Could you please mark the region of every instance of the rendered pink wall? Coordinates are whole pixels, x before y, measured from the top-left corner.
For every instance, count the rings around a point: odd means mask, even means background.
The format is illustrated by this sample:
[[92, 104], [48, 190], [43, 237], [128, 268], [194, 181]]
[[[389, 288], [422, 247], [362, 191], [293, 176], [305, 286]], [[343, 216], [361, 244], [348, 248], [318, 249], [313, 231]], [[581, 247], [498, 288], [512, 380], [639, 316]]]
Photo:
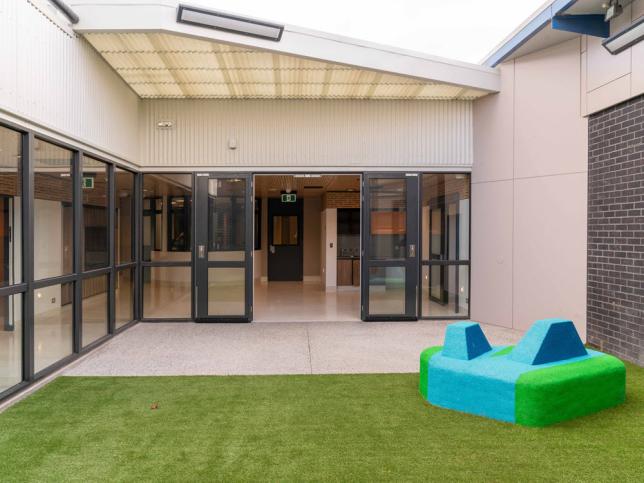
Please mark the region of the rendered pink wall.
[[581, 39], [578, 38], [514, 60], [501, 65], [502, 91], [474, 102], [474, 161], [472, 175], [472, 280], [471, 315], [473, 320], [525, 330], [534, 320], [555, 316], [573, 319], [581, 335], [585, 338], [586, 313], [587, 120], [582, 117], [581, 94]]

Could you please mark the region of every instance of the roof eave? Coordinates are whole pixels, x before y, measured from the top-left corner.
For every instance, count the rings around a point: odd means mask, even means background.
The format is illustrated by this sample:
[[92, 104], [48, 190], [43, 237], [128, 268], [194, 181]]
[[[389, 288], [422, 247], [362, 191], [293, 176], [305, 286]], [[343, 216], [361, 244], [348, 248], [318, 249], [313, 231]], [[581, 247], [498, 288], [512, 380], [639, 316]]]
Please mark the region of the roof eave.
[[430, 82], [447, 84], [497, 93], [500, 89], [500, 78], [497, 70], [488, 67], [429, 56], [423, 54], [290, 26], [285, 26], [282, 39], [278, 42], [180, 23], [176, 21], [176, 3], [166, 2], [159, 4], [132, 4], [82, 1], [73, 6], [80, 19], [73, 29], [80, 34], [87, 33], [160, 32], [191, 37], [306, 58], [410, 77]]
[[526, 22], [520, 26], [505, 39], [482, 61], [482, 65], [490, 67], [495, 67], [512, 56], [511, 55], [551, 23], [552, 17], [565, 11], [575, 4], [578, 0], [553, 0], [540, 9]]

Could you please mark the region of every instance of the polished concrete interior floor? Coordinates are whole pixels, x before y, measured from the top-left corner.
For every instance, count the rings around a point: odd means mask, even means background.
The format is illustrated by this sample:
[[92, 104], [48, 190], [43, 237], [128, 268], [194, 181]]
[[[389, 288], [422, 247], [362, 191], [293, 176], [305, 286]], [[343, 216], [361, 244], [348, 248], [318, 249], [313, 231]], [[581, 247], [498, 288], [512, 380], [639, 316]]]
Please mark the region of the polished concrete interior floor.
[[253, 306], [254, 320], [258, 322], [299, 322], [322, 321], [354, 321], [360, 319], [360, 292], [359, 287], [342, 287], [334, 291], [325, 291], [320, 282], [262, 282], [256, 281], [254, 288], [254, 302]]
[[[447, 323], [435, 321], [403, 322], [357, 322], [309, 322], [230, 324], [203, 324], [188, 322], [164, 323], [140, 323], [118, 335], [66, 370], [65, 375], [109, 376], [186, 375], [318, 374], [331, 373], [389, 373], [418, 371], [419, 354], [425, 347], [442, 344]], [[484, 324], [483, 328], [492, 345], [516, 344], [522, 334], [518, 331]]]

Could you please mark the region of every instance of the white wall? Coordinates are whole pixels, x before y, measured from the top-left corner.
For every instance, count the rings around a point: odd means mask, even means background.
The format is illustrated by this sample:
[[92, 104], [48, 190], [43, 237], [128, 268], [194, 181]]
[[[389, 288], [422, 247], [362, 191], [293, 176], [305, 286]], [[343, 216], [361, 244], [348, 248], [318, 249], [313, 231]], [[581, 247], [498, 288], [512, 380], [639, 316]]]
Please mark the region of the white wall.
[[303, 199], [303, 275], [306, 280], [314, 280], [320, 278], [321, 228], [320, 230], [322, 201], [321, 197], [308, 197]]
[[[314, 167], [337, 170], [352, 167], [384, 167], [388, 166], [417, 167], [469, 168], [472, 160], [472, 103], [468, 101], [419, 101], [247, 100], [143, 100], [141, 104], [140, 126], [141, 138], [141, 164], [151, 167], [171, 167], [196, 166], [237, 168]], [[174, 121], [173, 129], [159, 129], [155, 126], [160, 119]], [[232, 150], [227, 147], [230, 139], [236, 140], [237, 148]]]
[[138, 98], [134, 93], [83, 38], [79, 37], [57, 17], [46, 15], [54, 13], [44, 0], [0, 0], [0, 116], [30, 127], [35, 127], [63, 140], [73, 140], [97, 147], [96, 151], [104, 155], [112, 154], [131, 162], [138, 161]]
[[320, 259], [321, 265], [321, 276], [323, 285], [326, 290], [335, 290], [337, 286], [337, 208], [327, 208], [321, 212], [321, 255]]
[[474, 163], [472, 174], [471, 316], [473, 320], [526, 330], [537, 318], [564, 317], [574, 321], [581, 335], [585, 338], [586, 311], [587, 122], [582, 113], [580, 90], [581, 76], [581, 39], [577, 38], [538, 52], [501, 64], [502, 92], [476, 101], [474, 107]]
[[[603, 39], [597, 37], [583, 36], [582, 43], [581, 61], [582, 73], [581, 89], [582, 101], [582, 113], [591, 114], [644, 93], [644, 42], [640, 42], [616, 55], [612, 55], [601, 45]], [[610, 23], [611, 34], [618, 32], [644, 15], [644, 0], [636, 0], [631, 4], [625, 7], [623, 13]]]

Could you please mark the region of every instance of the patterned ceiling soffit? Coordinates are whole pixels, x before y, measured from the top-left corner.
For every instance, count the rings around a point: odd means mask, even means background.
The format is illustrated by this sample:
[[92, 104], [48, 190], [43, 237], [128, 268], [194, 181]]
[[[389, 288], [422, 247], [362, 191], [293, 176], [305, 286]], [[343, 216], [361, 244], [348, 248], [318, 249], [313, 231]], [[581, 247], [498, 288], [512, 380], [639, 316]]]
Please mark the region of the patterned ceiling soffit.
[[180, 36], [160, 33], [85, 33], [84, 36], [141, 98], [280, 99], [364, 99], [471, 100], [487, 95], [486, 91], [455, 86], [302, 58]]

